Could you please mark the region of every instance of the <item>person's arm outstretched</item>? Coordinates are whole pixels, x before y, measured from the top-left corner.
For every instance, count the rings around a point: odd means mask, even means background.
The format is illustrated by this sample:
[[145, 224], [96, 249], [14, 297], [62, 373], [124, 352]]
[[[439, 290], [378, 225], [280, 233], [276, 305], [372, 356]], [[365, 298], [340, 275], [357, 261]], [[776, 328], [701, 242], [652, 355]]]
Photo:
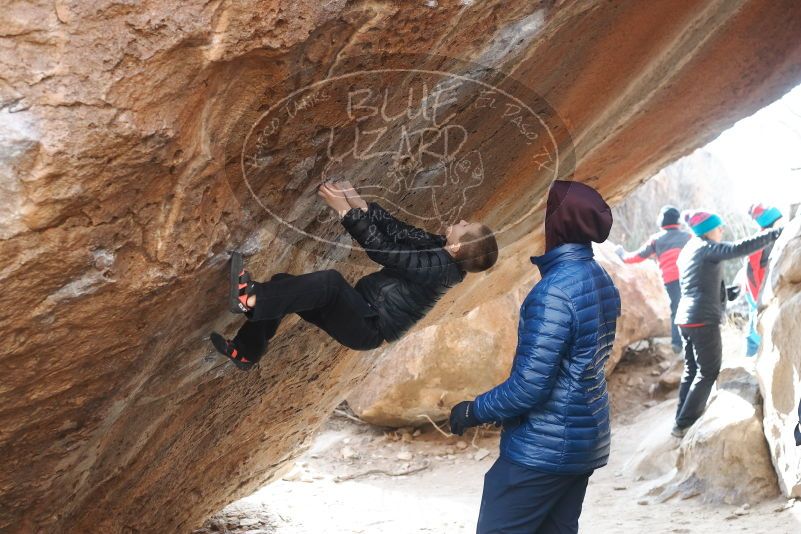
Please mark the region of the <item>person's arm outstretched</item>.
[[716, 262], [746, 256], [759, 250], [777, 240], [781, 233], [782, 228], [767, 230], [750, 237], [734, 242], [708, 243], [705, 249], [705, 254], [708, 259]]
[[452, 260], [446, 252], [439, 247], [428, 250], [416, 250], [398, 243], [385, 234], [370, 216], [369, 208], [347, 206], [347, 212], [342, 206], [342, 200], [346, 203], [345, 196], [337, 186], [332, 184], [323, 184], [320, 189], [320, 194], [332, 208], [345, 215], [341, 219], [342, 225], [361, 246], [372, 260], [381, 265], [403, 272], [405, 276], [423, 282], [442, 277], [451, 267]]
[[441, 237], [409, 224], [402, 221], [393, 216], [375, 201], [368, 204], [368, 210], [371, 214], [376, 224], [388, 237], [398, 244], [403, 244], [424, 245], [427, 243], [434, 247], [438, 242], [445, 241]]
[[372, 260], [386, 267], [401, 271], [407, 276], [417, 280], [424, 281], [438, 278], [446, 273], [451, 267], [452, 260], [443, 249], [437, 248], [417, 250], [396, 242], [380, 230], [379, 226], [370, 221], [369, 213], [353, 207], [342, 219], [342, 224], [350, 234], [362, 247]]
[[521, 308], [521, 330], [512, 373], [506, 381], [476, 398], [473, 404], [474, 415], [480, 423], [499, 422], [528, 413], [549, 398], [557, 378], [561, 361], [565, 354], [573, 335], [576, 319], [572, 303], [564, 292], [551, 283], [543, 287], [537, 286]]
[[348, 180], [335, 183], [346, 197], [351, 207], [360, 209], [367, 212], [370, 219], [390, 240], [397, 244], [404, 244], [423, 245], [428, 243], [433, 246], [442, 241], [442, 237], [428, 232], [398, 219], [385, 210], [378, 202], [366, 203]]
[[638, 263], [647, 260], [655, 254], [654, 240], [652, 237], [649, 241], [642, 245], [640, 249], [630, 253], [626, 252], [622, 248], [620, 257], [624, 263], [631, 264]]

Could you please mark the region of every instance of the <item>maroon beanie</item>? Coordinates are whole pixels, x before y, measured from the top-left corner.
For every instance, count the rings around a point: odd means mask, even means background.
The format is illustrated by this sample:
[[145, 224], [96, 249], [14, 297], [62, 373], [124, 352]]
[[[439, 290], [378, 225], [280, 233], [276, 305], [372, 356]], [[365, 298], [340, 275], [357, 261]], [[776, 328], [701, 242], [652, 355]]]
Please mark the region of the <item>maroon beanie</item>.
[[545, 225], [546, 243], [546, 252], [563, 244], [570, 243], [588, 243], [592, 241], [600, 243], [606, 240], [610, 232], [613, 220], [611, 209], [596, 190], [580, 182], [556, 180], [551, 187], [547, 202]]

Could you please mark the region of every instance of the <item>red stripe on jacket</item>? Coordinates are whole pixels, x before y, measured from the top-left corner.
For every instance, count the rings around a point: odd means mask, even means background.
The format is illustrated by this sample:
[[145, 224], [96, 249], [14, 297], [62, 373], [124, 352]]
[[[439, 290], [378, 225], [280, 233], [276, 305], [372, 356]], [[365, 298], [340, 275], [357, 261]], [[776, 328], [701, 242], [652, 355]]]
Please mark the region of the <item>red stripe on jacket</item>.
[[681, 250], [690, 238], [689, 234], [679, 229], [677, 225], [665, 226], [662, 231], [652, 236], [649, 241], [637, 251], [623, 256], [623, 262], [631, 264], [641, 262], [655, 255], [665, 284], [676, 282], [679, 278], [679, 273], [676, 261]]

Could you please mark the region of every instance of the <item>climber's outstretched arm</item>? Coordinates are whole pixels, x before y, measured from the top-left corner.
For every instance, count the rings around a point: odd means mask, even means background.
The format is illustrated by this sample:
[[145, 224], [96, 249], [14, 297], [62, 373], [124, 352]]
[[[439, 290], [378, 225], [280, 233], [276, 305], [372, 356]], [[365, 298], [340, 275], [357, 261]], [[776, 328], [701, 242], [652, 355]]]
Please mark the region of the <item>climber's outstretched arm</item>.
[[371, 223], [376, 225], [381, 232], [395, 244], [423, 245], [428, 244], [433, 245], [440, 241], [441, 237], [397, 219], [376, 202], [366, 203], [349, 181], [340, 181], [335, 184], [346, 197], [351, 207], [360, 209], [367, 212]]
[[381, 209], [375, 204], [371, 204], [365, 209], [356, 201], [358, 207], [343, 207], [347, 201], [345, 195], [338, 184], [327, 183], [320, 187], [320, 196], [334, 209], [342, 215], [342, 225], [363, 248], [369, 257], [378, 264], [400, 271], [406, 276], [423, 283], [441, 277], [451, 266], [452, 261], [443, 250], [444, 240], [436, 246], [416, 248], [394, 239], [383, 231], [381, 225], [375, 223], [377, 209]]

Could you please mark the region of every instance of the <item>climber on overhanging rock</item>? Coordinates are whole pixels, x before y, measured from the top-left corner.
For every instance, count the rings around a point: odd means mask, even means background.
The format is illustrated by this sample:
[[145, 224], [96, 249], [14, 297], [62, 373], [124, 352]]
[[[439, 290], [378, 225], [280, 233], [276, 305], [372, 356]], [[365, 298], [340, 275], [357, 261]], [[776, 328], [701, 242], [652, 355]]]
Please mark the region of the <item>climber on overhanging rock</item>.
[[517, 349], [510, 376], [506, 381], [472, 401], [463, 401], [452, 408], [450, 419], [452, 433], [462, 435], [466, 428], [489, 422], [503, 423], [499, 458], [486, 475], [479, 515], [477, 533], [524, 532], [548, 532], [575, 533], [589, 477], [594, 470], [606, 465], [610, 448], [609, 404], [604, 368], [615, 338], [616, 322], [620, 312], [620, 296], [609, 275], [594, 260], [591, 242], [605, 242], [612, 226], [612, 212], [596, 190], [579, 182], [555, 181], [548, 196], [545, 223], [546, 253], [531, 260], [543, 275], [521, 305]]
[[[745, 296], [749, 306], [749, 332], [746, 339], [746, 356], [753, 356], [757, 354], [761, 341], [761, 337], [757, 332], [758, 308], [761, 292], [763, 288], [773, 244], [773, 242], [764, 248], [748, 256], [745, 267], [746, 289]], [[767, 207], [760, 204], [753, 204], [749, 210], [749, 214], [763, 230], [772, 228], [782, 216], [781, 212], [775, 207]]]
[[678, 209], [672, 206], [665, 206], [661, 209], [657, 223], [661, 230], [651, 236], [641, 248], [634, 252], [627, 254], [621, 246], [617, 250], [618, 254], [625, 263], [638, 263], [655, 256], [661, 271], [664, 285], [670, 301], [672, 332], [672, 344], [674, 352], [678, 354], [682, 349], [682, 341], [678, 327], [674, 322], [675, 317], [681, 295], [679, 280], [679, 274], [676, 261], [681, 250], [691, 238], [690, 234], [682, 229], [680, 223], [680, 213]]
[[399, 221], [374, 202], [367, 204], [348, 182], [322, 184], [317, 192], [331, 208], [338, 212], [343, 226], [362, 247], [370, 258], [385, 268], [361, 278], [353, 288], [337, 270], [327, 270], [300, 275], [276, 274], [266, 283], [255, 282], [244, 268], [241, 253], [232, 254], [230, 270], [230, 307], [232, 312], [244, 314], [248, 320], [231, 341], [214, 332], [210, 338], [217, 351], [226, 356], [241, 369], [248, 370], [261, 358], [284, 316], [294, 313], [323, 330], [342, 345], [357, 350], [372, 350], [384, 342], [397, 340], [428, 312], [447, 291], [462, 281], [468, 272], [482, 272], [493, 266], [498, 256], [498, 247], [492, 230], [480, 223], [461, 221], [448, 227], [446, 235], [435, 235]]
[[675, 424], [671, 433], [676, 437], [682, 437], [703, 412], [712, 387], [718, 376], [722, 360], [722, 346], [720, 325], [724, 316], [727, 294], [723, 278], [723, 261], [749, 255], [774, 242], [780, 235], [782, 229], [769, 229], [749, 238], [736, 242], [721, 242], [724, 222], [717, 214], [704, 211], [685, 212], [685, 220], [695, 235], [684, 248], [679, 256], [678, 262], [682, 295], [675, 321], [679, 325], [684, 343], [685, 368], [679, 391], [679, 399]]

